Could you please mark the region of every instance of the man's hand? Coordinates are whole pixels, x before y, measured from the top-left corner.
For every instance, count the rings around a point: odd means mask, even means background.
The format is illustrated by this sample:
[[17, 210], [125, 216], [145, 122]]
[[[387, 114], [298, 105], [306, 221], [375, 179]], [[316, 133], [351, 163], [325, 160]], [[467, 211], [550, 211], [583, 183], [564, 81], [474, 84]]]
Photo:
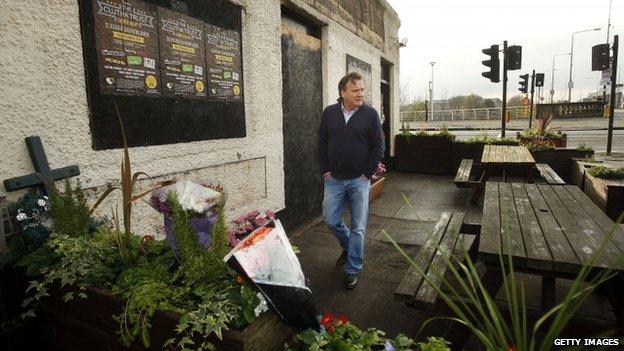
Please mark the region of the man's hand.
[[331, 176], [331, 172], [326, 172], [323, 176], [324, 180], [331, 180], [332, 178]]

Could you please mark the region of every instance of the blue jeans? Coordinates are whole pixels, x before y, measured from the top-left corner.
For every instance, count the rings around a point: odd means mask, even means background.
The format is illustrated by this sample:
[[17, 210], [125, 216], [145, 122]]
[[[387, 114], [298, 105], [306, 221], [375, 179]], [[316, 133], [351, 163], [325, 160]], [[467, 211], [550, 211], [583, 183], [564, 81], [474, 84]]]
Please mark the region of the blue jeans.
[[[340, 243], [340, 247], [348, 253], [345, 269], [346, 274], [357, 274], [362, 269], [363, 265], [365, 233], [367, 223], [370, 187], [370, 180], [366, 180], [362, 176], [354, 179], [326, 179], [324, 183], [323, 216], [328, 227]], [[351, 216], [351, 228], [349, 229], [344, 222], [342, 217], [344, 210], [344, 206], [347, 201], [349, 205]]]

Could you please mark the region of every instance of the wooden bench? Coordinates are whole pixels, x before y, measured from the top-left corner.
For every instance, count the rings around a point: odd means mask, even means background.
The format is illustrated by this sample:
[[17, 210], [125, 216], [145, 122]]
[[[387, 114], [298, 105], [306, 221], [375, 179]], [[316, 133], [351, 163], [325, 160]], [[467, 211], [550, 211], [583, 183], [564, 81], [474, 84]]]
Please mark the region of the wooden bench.
[[541, 176], [546, 182], [547, 184], [552, 185], [564, 185], [566, 184], [554, 170], [547, 164], [537, 163], [536, 166]]
[[470, 159], [462, 159], [455, 178], [454, 181], [455, 185], [460, 188], [473, 188], [481, 186], [481, 180], [471, 180], [472, 170], [473, 170], [474, 160]]
[[434, 311], [438, 298], [437, 290], [433, 288], [432, 284], [439, 288], [442, 283], [442, 279], [448, 267], [445, 261], [445, 257], [452, 260], [451, 256], [456, 248], [460, 248], [462, 240], [459, 235], [465, 215], [463, 212], [443, 212], [440, 218], [424, 244], [420, 249], [414, 259], [415, 263], [425, 275], [430, 279], [428, 283], [421, 273], [415, 267], [411, 266], [406, 273], [395, 291], [395, 300], [400, 301], [404, 301], [408, 306], [430, 311]]

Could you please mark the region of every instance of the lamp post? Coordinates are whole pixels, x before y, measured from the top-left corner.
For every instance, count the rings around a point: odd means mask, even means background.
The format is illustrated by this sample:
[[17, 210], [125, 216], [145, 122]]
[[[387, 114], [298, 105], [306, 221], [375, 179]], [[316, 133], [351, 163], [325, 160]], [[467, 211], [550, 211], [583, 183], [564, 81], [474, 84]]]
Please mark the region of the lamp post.
[[434, 111], [433, 89], [434, 70], [434, 66], [435, 62], [430, 62], [431, 66], [431, 79], [429, 89], [430, 87], [430, 112], [431, 116], [430, 121], [433, 121]]
[[594, 29], [590, 29], [573, 32], [571, 37], [571, 41], [570, 62], [569, 74], [568, 91], [568, 103], [572, 102], [571, 101], [571, 92], [573, 85], [572, 76], [573, 58], [574, 36], [575, 34], [592, 31], [599, 31], [602, 29], [600, 28], [592, 28]]
[[563, 53], [565, 54], [560, 54], [553, 56], [552, 65], [551, 83], [550, 96], [550, 103], [553, 103], [554, 93], [554, 82], [555, 62], [555, 58], [561, 56], [570, 55], [570, 53]]

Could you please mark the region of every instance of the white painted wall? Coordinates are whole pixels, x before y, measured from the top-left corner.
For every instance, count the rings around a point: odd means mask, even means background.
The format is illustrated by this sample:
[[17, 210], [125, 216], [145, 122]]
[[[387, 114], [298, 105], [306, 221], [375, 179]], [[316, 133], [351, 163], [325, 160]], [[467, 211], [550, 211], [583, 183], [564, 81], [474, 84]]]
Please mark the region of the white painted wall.
[[[38, 1], [25, 3], [21, 0], [4, 0], [0, 12], [0, 180], [34, 172], [24, 141], [25, 136], [39, 135], [42, 139], [51, 167], [57, 168], [76, 163], [82, 171], [80, 178], [93, 199], [118, 178], [122, 154], [121, 149], [96, 151], [91, 148], [91, 143], [78, 5], [76, 0]], [[246, 138], [201, 141], [168, 145], [130, 148], [133, 171], [145, 171], [155, 179], [185, 178], [200, 182], [212, 180], [223, 184], [228, 195], [227, 214], [230, 218], [255, 208], [277, 210], [284, 208], [284, 175], [283, 170], [280, 0], [236, 0], [243, 7], [242, 38], [247, 134]], [[347, 53], [371, 64], [373, 69], [373, 106], [379, 110], [380, 51], [342, 26], [310, 9], [328, 25], [323, 31], [324, 63], [324, 100], [327, 105], [335, 100], [338, 80], [344, 75]], [[162, 235], [162, 216], [140, 201], [133, 216], [133, 228], [137, 234]], [[398, 87], [398, 50], [382, 55], [396, 65], [395, 75]], [[107, 214], [120, 197], [116, 195], [100, 207], [100, 214]], [[7, 193], [2, 184], [0, 194], [12, 201], [24, 192]], [[396, 38], [398, 19], [389, 28]], [[138, 188], [149, 186], [150, 181], [141, 181]], [[392, 117], [398, 123], [398, 107]], [[398, 105], [398, 88], [394, 101]]]

